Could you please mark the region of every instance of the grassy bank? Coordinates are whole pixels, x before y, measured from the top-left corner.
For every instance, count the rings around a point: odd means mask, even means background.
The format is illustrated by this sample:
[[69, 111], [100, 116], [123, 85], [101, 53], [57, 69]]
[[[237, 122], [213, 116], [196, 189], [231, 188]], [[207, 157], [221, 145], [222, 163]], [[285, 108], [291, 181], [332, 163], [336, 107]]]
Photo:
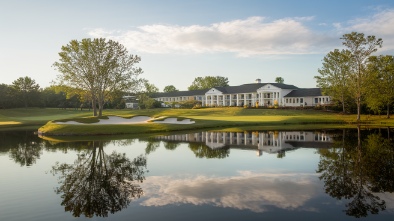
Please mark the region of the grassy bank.
[[[141, 110], [105, 110], [103, 114], [107, 116], [113, 115], [128, 118], [141, 115], [153, 117], [173, 117], [190, 119], [196, 122], [195, 124], [178, 125], [179, 124], [159, 124], [153, 123], [125, 125], [104, 125], [94, 124], [94, 122], [99, 122], [97, 118], [91, 117], [92, 113], [86, 110], [36, 109], [18, 109], [0, 110], [0, 129], [13, 129], [27, 127], [38, 129], [42, 133], [48, 135], [77, 135], [124, 134], [135, 134], [186, 130], [205, 129], [219, 129], [230, 128], [233, 130], [240, 130], [246, 127], [255, 130], [262, 129], [302, 129], [354, 127], [356, 115], [343, 115], [335, 113], [311, 110], [268, 109], [221, 108], [191, 109], [163, 109]], [[376, 116], [362, 116], [362, 123], [371, 127], [386, 126], [394, 126], [394, 120]], [[72, 125], [56, 124], [55, 121], [67, 121], [72, 119], [86, 124], [82, 125]]]

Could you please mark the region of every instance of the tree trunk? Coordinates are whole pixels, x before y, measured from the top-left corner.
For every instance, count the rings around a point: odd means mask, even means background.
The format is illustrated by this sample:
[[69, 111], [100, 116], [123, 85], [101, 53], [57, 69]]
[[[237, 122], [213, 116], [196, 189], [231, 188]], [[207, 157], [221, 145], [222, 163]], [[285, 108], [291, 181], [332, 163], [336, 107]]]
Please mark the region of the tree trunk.
[[99, 111], [98, 116], [101, 117], [102, 115], [103, 106], [102, 102], [99, 102]]
[[357, 99], [357, 119], [358, 123], [360, 120], [361, 106], [361, 99], [359, 96]]
[[92, 100], [92, 102], [93, 116], [97, 116], [97, 113], [96, 100], [94, 97]]
[[387, 118], [390, 118], [390, 104], [387, 104]]

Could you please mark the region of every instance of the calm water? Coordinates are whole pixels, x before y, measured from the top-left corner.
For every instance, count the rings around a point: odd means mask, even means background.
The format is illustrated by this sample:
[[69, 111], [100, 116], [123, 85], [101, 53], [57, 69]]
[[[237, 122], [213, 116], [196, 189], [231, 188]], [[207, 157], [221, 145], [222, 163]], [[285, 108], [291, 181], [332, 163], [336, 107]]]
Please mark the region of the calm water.
[[205, 132], [171, 135], [140, 139], [126, 139], [59, 143], [53, 140], [40, 139], [32, 132], [0, 132], [0, 221], [24, 220], [56, 221], [81, 219], [102, 220], [290, 220], [357, 220], [394, 220], [394, 146], [393, 142], [394, 132], [386, 129], [364, 130], [296, 131], [269, 131], [234, 133]]

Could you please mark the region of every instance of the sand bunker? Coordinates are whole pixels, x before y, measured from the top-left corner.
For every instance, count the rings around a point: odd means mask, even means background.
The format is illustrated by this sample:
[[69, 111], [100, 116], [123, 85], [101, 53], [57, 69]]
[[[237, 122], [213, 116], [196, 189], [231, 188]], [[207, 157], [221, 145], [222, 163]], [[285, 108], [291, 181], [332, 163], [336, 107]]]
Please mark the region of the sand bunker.
[[[137, 124], [148, 123], [148, 121], [155, 119], [150, 117], [144, 116], [139, 116], [133, 117], [129, 119], [115, 116], [109, 116], [108, 119], [99, 119], [99, 122], [93, 123], [90, 124], [96, 124]], [[177, 124], [192, 124], [196, 122], [189, 120], [191, 119], [185, 119], [181, 121], [177, 121], [177, 118], [167, 118], [162, 121], [155, 121], [152, 123], [156, 123]], [[54, 123], [61, 124], [84, 124], [86, 123], [81, 123], [74, 121], [70, 121], [66, 122], [56, 122]]]
[[191, 119], [186, 119], [179, 121], [178, 122], [177, 118], [167, 118], [162, 121], [155, 121], [155, 123], [173, 124], [193, 124], [196, 122], [194, 121], [189, 120]]

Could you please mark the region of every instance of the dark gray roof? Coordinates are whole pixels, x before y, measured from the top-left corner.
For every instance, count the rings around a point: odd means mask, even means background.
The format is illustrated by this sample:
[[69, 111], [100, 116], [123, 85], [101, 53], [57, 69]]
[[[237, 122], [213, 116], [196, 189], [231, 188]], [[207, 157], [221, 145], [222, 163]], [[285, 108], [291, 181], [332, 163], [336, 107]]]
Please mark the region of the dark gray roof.
[[279, 83], [253, 83], [249, 84], [246, 84], [238, 86], [217, 87], [215, 87], [215, 88], [223, 93], [227, 94], [242, 93], [248, 93], [255, 92], [260, 88], [268, 84], [269, 84], [282, 89], [298, 89], [296, 86], [292, 85], [283, 84]]
[[300, 97], [317, 96], [322, 96], [321, 89], [319, 88], [305, 88], [303, 89], [299, 89], [292, 91], [288, 94], [283, 97]]
[[[282, 89], [299, 89], [296, 87], [297, 86], [278, 83], [253, 83], [249, 84], [245, 84], [237, 86], [215, 87], [214, 88], [220, 91], [225, 94], [246, 93], [250, 93], [255, 92], [260, 88], [268, 84], [269, 84]], [[165, 97], [175, 97], [188, 96], [205, 95], [206, 92], [210, 90], [211, 89], [206, 89], [202, 90], [182, 91], [171, 92], [165, 93], [156, 93], [151, 95], [152, 98]]]
[[203, 90], [199, 90], [183, 91], [179, 91], [164, 93], [155, 93], [151, 95], [152, 98], [165, 97], [175, 97], [188, 96], [192, 96], [205, 95], [205, 93], [210, 89], [205, 89]]

